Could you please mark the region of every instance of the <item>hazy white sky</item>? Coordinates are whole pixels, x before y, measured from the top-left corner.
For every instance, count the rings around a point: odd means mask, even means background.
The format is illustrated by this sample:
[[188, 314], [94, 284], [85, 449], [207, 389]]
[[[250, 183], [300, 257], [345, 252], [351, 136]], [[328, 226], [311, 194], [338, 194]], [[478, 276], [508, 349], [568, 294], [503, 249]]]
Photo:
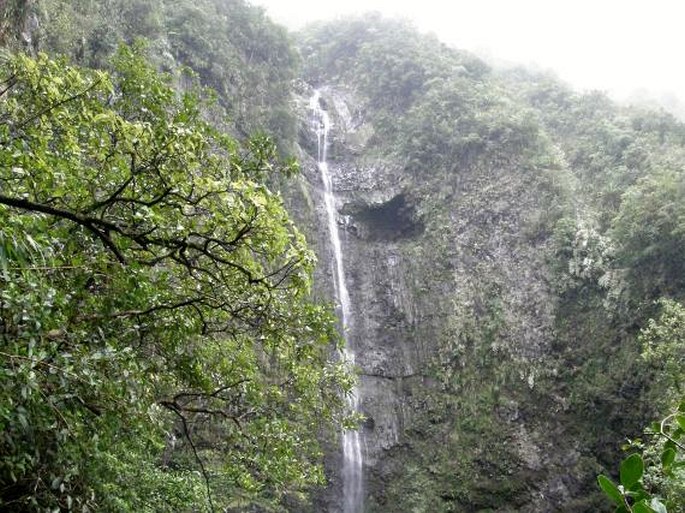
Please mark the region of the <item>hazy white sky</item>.
[[658, 94], [671, 93], [685, 100], [685, 2], [678, 0], [418, 0], [411, 1], [394, 0], [251, 0], [252, 4], [264, 6], [273, 19], [296, 29], [310, 21], [334, 18], [341, 15], [376, 10], [391, 16], [401, 16], [412, 20], [420, 30], [434, 32], [443, 41], [457, 47], [491, 55], [498, 59], [525, 64], [533, 64], [554, 70], [559, 77], [580, 89], [601, 89], [620, 99], [642, 87]]

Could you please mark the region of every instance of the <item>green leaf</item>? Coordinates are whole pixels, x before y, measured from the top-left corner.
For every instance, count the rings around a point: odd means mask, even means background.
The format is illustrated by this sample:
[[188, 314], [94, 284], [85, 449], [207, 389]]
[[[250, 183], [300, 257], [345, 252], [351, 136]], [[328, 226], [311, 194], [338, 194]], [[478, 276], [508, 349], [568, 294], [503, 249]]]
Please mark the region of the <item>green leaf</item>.
[[645, 491], [640, 483], [636, 483], [626, 495], [630, 497], [635, 504], [639, 502], [644, 501], [650, 498], [649, 494]]
[[608, 497], [612, 499], [616, 504], [620, 506], [624, 503], [623, 495], [616, 485], [613, 482], [613, 481], [604, 475], [599, 475], [597, 479], [600, 487]]
[[633, 513], [655, 513], [653, 509], [645, 504], [644, 502], [639, 502], [635, 504], [634, 504], [632, 508]]
[[644, 469], [644, 464], [642, 458], [639, 454], [634, 454], [623, 460], [620, 466], [620, 483], [626, 488], [630, 488], [638, 482], [642, 477]]
[[677, 452], [672, 448], [668, 447], [663, 451], [661, 455], [661, 459], [662, 467], [666, 468], [671, 466], [671, 465], [675, 460]]
[[676, 417], [676, 420], [679, 425], [681, 429], [685, 430], [685, 414], [681, 415], [677, 415]]

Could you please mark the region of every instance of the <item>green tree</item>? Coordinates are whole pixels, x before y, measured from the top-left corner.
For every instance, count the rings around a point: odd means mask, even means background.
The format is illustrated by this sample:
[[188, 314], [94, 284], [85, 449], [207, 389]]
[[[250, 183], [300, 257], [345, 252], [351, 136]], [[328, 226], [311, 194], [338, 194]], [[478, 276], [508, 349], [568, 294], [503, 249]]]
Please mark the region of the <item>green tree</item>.
[[105, 69], [120, 42], [131, 44], [140, 37], [150, 42], [152, 58], [159, 67], [172, 70], [186, 65], [196, 72], [202, 84], [217, 90], [220, 102], [230, 117], [230, 128], [242, 138], [259, 130], [272, 133], [283, 152], [296, 138], [294, 118], [289, 108], [296, 58], [285, 29], [272, 22], [261, 8], [251, 5], [244, 0], [100, 0], [96, 2], [76, 2], [69, 0], [41, 0], [41, 50], [65, 55], [84, 65]]
[[624, 193], [620, 209], [613, 223], [611, 234], [617, 245], [617, 265], [625, 270], [632, 297], [639, 301], [653, 301], [661, 297], [681, 297], [685, 286], [685, 262], [682, 257], [685, 251], [685, 180], [682, 173], [670, 171], [660, 171], [641, 180]]
[[623, 460], [620, 465], [619, 482], [615, 483], [612, 479], [603, 474], [598, 476], [598, 484], [605, 494], [614, 504], [616, 513], [679, 513], [683, 511], [682, 497], [685, 490], [685, 419], [685, 400], [682, 400], [668, 415], [648, 428], [646, 433], [654, 438], [647, 446], [643, 446], [641, 440], [633, 441], [631, 445], [641, 451], [635, 452]]
[[328, 310], [311, 303], [308, 294], [314, 257], [286, 214], [279, 197], [262, 184], [271, 172], [294, 173], [296, 165], [278, 162], [270, 140], [258, 137], [242, 145], [215, 130], [202, 116], [213, 108], [196, 87], [179, 96], [170, 86], [170, 79], [148, 68], [139, 49], [122, 48], [110, 73], [80, 69], [40, 56], [35, 60], [19, 54], [2, 63], [0, 121], [0, 507], [17, 511], [183, 511], [226, 510], [258, 502], [266, 506], [301, 498], [308, 488], [323, 481], [317, 435], [343, 421], [343, 394], [351, 389], [351, 376], [328, 359], [336, 327]]
[[685, 307], [678, 301], [663, 299], [657, 303], [660, 309], [659, 314], [655, 319], [650, 319], [641, 333], [640, 340], [643, 347], [643, 356], [654, 370], [658, 384], [659, 394], [667, 407], [674, 399], [685, 393]]
[[36, 39], [38, 24], [38, 15], [37, 0], [4, 0], [0, 4], [0, 46], [16, 49], [35, 50], [37, 43]]

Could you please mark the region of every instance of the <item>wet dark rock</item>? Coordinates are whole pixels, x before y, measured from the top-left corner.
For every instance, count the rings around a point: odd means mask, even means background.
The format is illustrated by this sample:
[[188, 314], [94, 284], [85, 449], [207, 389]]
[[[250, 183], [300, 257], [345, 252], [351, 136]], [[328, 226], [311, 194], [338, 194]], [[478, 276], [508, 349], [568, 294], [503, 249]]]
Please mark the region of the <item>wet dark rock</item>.
[[425, 229], [424, 224], [418, 219], [415, 208], [407, 199], [406, 194], [398, 194], [389, 200], [379, 204], [365, 205], [346, 204], [340, 211], [342, 215], [349, 215], [351, 219], [350, 229], [358, 237], [372, 241], [394, 241], [405, 238], [410, 238], [420, 235]]

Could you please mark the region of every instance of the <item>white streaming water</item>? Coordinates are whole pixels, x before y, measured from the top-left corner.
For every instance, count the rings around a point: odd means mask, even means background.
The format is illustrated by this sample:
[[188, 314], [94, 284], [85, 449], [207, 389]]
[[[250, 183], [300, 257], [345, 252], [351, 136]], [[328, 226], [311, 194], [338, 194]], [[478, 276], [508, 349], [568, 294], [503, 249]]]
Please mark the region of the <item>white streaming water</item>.
[[[334, 280], [335, 294], [340, 306], [340, 318], [345, 347], [342, 355], [350, 365], [354, 365], [355, 355], [347, 340], [347, 334], [351, 314], [350, 299], [345, 281], [342, 248], [337, 221], [337, 212], [335, 206], [335, 197], [327, 160], [328, 137], [331, 126], [329, 114], [321, 107], [320, 92], [316, 91], [310, 99], [309, 107], [313, 112], [313, 124], [317, 139], [317, 163], [324, 187], [324, 199], [327, 216], [329, 236], [333, 250], [335, 275]], [[343, 467], [342, 471], [343, 487], [343, 513], [363, 513], [362, 461], [361, 438], [358, 430], [346, 430], [343, 435]], [[348, 399], [348, 406], [353, 411], [359, 411], [359, 390], [355, 389]]]

